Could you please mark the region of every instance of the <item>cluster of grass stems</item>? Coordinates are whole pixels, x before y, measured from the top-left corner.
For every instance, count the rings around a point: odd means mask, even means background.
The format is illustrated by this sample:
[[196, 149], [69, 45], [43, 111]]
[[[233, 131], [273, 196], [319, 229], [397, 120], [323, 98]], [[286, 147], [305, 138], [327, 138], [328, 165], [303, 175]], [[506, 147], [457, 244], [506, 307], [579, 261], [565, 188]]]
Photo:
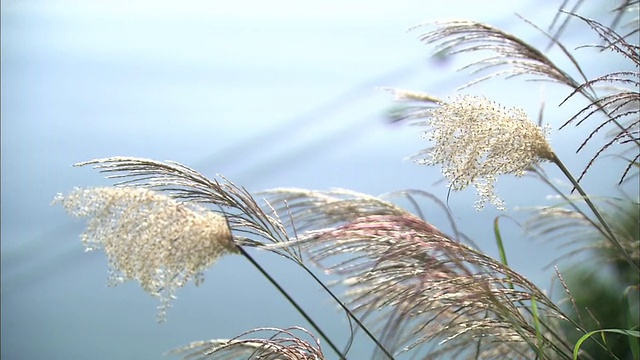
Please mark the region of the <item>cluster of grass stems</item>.
[[[453, 192], [474, 185], [480, 197], [479, 209], [488, 201], [503, 208], [492, 187], [497, 175], [532, 175], [548, 186], [558, 200], [556, 204], [531, 209], [531, 217], [524, 226], [528, 236], [564, 244], [567, 255], [586, 255], [594, 267], [612, 266], [617, 287], [609, 296], [620, 301], [614, 305], [593, 302], [573, 294], [585, 289], [555, 268], [563, 296], [556, 300], [508, 265], [498, 216], [494, 222], [495, 240], [500, 251], [500, 259], [490, 257], [457, 229], [444, 203], [422, 190], [405, 190], [379, 197], [340, 189], [325, 191], [285, 188], [252, 194], [221, 175], [212, 180], [179, 163], [129, 157], [95, 159], [77, 165], [89, 165], [117, 180], [117, 192], [97, 189], [79, 190], [57, 198], [72, 215], [92, 218], [82, 240], [91, 248], [102, 248], [108, 256], [115, 282], [134, 279], [163, 302], [159, 314], [162, 320], [175, 291], [193, 278], [198, 284], [204, 272], [220, 256], [232, 252], [246, 257], [306, 319], [308, 328], [256, 328], [232, 338], [194, 342], [171, 352], [192, 359], [287, 359], [362, 358], [363, 354], [351, 354], [345, 345], [350, 339], [336, 339], [324, 331], [246, 249], [260, 248], [294, 262], [344, 310], [355, 331], [362, 331], [375, 347], [373, 358], [392, 359], [409, 353], [422, 358], [509, 359], [640, 359], [638, 295], [640, 255], [638, 196], [594, 197], [581, 184], [597, 160], [613, 153], [621, 165], [619, 185], [638, 181], [640, 93], [638, 30], [638, 1], [626, 1], [611, 11], [611, 22], [607, 25], [576, 14], [583, 1], [577, 1], [571, 11], [560, 10], [547, 32], [526, 21], [548, 38], [550, 48], [556, 48], [573, 68], [561, 69], [544, 53], [516, 36], [487, 24], [464, 20], [430, 23], [416, 28], [423, 42], [436, 45], [439, 54], [476, 53], [481, 57], [467, 67], [474, 75], [497, 71], [474, 79], [462, 89], [497, 76], [551, 81], [569, 88], [560, 106], [579, 96], [588, 103], [572, 117], [558, 124], [559, 131], [570, 132], [570, 126], [592, 127], [578, 151], [585, 151], [587, 143], [603, 141], [579, 175], [575, 177], [545, 139], [544, 129], [524, 118], [520, 110], [506, 109], [483, 98], [468, 97], [446, 100], [423, 92], [389, 89], [399, 99], [409, 103], [394, 114], [393, 121], [415, 123], [434, 144], [414, 157], [418, 163], [441, 166]], [[560, 37], [570, 22], [593, 34], [595, 56], [616, 56], [630, 67], [589, 78]], [[420, 197], [438, 203], [451, 220], [452, 234], [446, 234], [427, 222], [420, 210]], [[623, 315], [624, 323], [612, 328], [606, 327], [597, 306], [613, 306], [612, 312]], [[544, 171], [554, 165], [570, 184], [571, 191], [564, 191]], [[338, 278], [338, 287], [329, 286], [311, 268], [318, 268]], [[400, 196], [416, 206], [408, 210], [392, 202]]]

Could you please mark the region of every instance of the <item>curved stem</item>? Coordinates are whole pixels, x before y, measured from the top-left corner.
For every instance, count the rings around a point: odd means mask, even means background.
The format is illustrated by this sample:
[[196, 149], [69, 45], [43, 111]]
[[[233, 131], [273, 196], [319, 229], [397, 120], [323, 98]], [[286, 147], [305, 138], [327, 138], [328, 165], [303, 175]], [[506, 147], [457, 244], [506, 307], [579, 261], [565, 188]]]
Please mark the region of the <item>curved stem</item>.
[[348, 315], [365, 333], [378, 347], [390, 360], [394, 360], [394, 357], [384, 346], [353, 313], [313, 272], [307, 267], [300, 263], [301, 267], [324, 289], [339, 305]]
[[556, 164], [569, 180], [582, 197], [585, 202], [601, 224], [606, 233], [607, 237], [617, 250], [622, 254], [625, 259], [636, 271], [640, 271], [640, 267], [635, 262], [621, 244], [612, 230], [588, 195], [559, 158], [554, 152], [551, 161]]
[[305, 319], [326, 342], [333, 351], [338, 355], [341, 360], [346, 360], [346, 358], [333, 342], [330, 339], [321, 329], [318, 325], [292, 297], [288, 293], [262, 266], [241, 247], [237, 246], [239, 252], [255, 266], [267, 279], [289, 302]]

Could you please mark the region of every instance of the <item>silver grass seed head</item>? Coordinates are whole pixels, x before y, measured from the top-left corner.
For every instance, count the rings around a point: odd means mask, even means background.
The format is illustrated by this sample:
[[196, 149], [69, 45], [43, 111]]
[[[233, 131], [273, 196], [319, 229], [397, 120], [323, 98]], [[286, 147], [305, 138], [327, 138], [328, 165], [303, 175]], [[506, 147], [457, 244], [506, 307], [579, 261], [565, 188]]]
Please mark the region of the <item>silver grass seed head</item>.
[[[218, 359], [250, 359], [273, 360], [324, 360], [325, 358], [318, 339], [311, 333], [302, 327], [295, 326], [283, 329], [273, 327], [257, 328], [247, 331], [231, 339], [217, 339], [193, 342], [185, 346], [171, 350], [168, 354], [184, 354], [183, 359], [207, 359], [211, 360]], [[259, 337], [248, 337], [258, 335]]]
[[114, 285], [129, 279], [137, 280], [145, 291], [161, 300], [159, 319], [164, 320], [165, 311], [176, 290], [193, 278], [196, 284], [202, 281], [202, 272], [224, 254], [237, 252], [225, 217], [201, 207], [179, 202], [156, 191], [138, 187], [99, 187], [86, 189], [77, 188], [66, 195], [58, 194], [53, 203], [60, 203], [71, 216], [88, 218], [87, 227], [81, 237], [87, 251], [102, 248], [108, 257], [110, 268], [109, 282]]
[[417, 160], [418, 164], [431, 165], [441, 165], [443, 174], [449, 179], [452, 190], [461, 190], [472, 184], [476, 188], [479, 198], [475, 205], [478, 210], [482, 209], [485, 203], [489, 202], [504, 210], [504, 203], [495, 195], [494, 184], [498, 175], [507, 174], [522, 176], [530, 166], [541, 161], [554, 159], [553, 151], [545, 137], [547, 131], [533, 123], [522, 109], [516, 108], [509, 109], [483, 97], [464, 95], [456, 98], [431, 111], [427, 120], [428, 131], [423, 132], [423, 137], [433, 142], [434, 146], [425, 151], [426, 157]]

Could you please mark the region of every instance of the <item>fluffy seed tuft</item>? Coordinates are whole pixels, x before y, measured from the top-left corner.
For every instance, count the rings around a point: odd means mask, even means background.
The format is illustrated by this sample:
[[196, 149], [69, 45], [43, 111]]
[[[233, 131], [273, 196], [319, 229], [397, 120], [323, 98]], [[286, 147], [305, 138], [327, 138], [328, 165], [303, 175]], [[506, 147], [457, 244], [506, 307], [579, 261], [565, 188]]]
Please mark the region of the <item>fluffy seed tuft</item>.
[[427, 157], [416, 160], [419, 164], [430, 165], [441, 165], [443, 173], [449, 180], [452, 190], [461, 190], [473, 183], [477, 191], [479, 199], [476, 204], [477, 210], [482, 209], [486, 202], [490, 202], [500, 209], [504, 209], [504, 204], [495, 193], [493, 185], [498, 175], [509, 174], [520, 176], [532, 165], [541, 161], [553, 159], [553, 152], [545, 137], [545, 131], [530, 121], [522, 109], [514, 108], [508, 109], [483, 97], [464, 95], [430, 111], [427, 123], [430, 129], [422, 134], [436, 145], [424, 151]]
[[60, 194], [54, 199], [54, 203], [60, 203], [71, 216], [88, 218], [87, 227], [81, 238], [87, 250], [103, 249], [108, 258], [110, 267], [109, 283], [113, 285], [132, 279], [137, 280], [146, 292], [160, 299], [159, 319], [164, 320], [166, 310], [177, 289], [184, 285], [193, 278], [197, 286], [203, 279], [203, 271], [224, 254], [237, 252], [228, 226], [223, 216], [203, 208], [179, 202], [158, 192], [138, 187], [99, 187], [86, 189], [76, 188], [65, 196]]

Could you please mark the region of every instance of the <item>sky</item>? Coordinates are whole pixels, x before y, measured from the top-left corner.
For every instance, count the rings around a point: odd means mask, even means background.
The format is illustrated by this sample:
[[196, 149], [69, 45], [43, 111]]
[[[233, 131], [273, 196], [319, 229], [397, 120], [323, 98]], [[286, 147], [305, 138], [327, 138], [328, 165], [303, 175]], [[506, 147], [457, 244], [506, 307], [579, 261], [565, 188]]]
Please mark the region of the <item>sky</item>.
[[[424, 189], [444, 200], [448, 194], [439, 169], [422, 167], [406, 159], [426, 146], [416, 127], [388, 123], [385, 115], [395, 106], [390, 95], [376, 88], [388, 86], [426, 91], [445, 98], [469, 80], [467, 73], [454, 71], [466, 61], [460, 58], [438, 61], [431, 58], [432, 49], [416, 40], [421, 30], [408, 28], [441, 18], [471, 18], [505, 28], [540, 46], [546, 38], [514, 15], [518, 13], [545, 29], [560, 2], [548, 0], [542, 8], [537, 1], [497, 2], [494, 7], [478, 1], [423, 2], [329, 1], [313, 3], [286, 1], [193, 1], [180, 4], [158, 1], [2, 1], [2, 143], [2, 357], [26, 359], [153, 359], [170, 349], [194, 340], [229, 337], [258, 326], [292, 326], [303, 321], [268, 284], [239, 257], [224, 258], [206, 273], [206, 282], [197, 288], [190, 284], [180, 291], [164, 325], [155, 323], [156, 302], [133, 282], [108, 288], [106, 260], [101, 252], [85, 253], [79, 240], [83, 224], [67, 217], [61, 208], [49, 206], [54, 194], [75, 188], [112, 184], [94, 171], [70, 165], [94, 158], [121, 155], [178, 161], [212, 177], [221, 174], [253, 191], [286, 186], [316, 189], [345, 188], [376, 195], [409, 188]], [[513, 83], [500, 79], [466, 91], [489, 96], [509, 106], [519, 106], [536, 118], [543, 100], [548, 98], [545, 115], [555, 129], [550, 140], [560, 155], [574, 158], [580, 137], [557, 132], [559, 118], [566, 118], [574, 109], [556, 108], [568, 91], [554, 84], [523, 83], [514, 91]], [[285, 260], [259, 253], [261, 259], [339, 339], [349, 335], [345, 318], [313, 284]], [[515, 222], [505, 229], [512, 239], [507, 245], [513, 266], [544, 287], [549, 287], [550, 270], [541, 270], [557, 251], [524, 238]], [[459, 225], [491, 255], [497, 254], [492, 237], [492, 219], [500, 213], [490, 208], [478, 214], [473, 208], [473, 190], [451, 195], [448, 203]], [[550, 192], [530, 178], [503, 179], [499, 189], [512, 209], [540, 204]], [[425, 213], [431, 223], [446, 230], [448, 223], [441, 210], [426, 202]], [[609, 177], [585, 178], [585, 185], [603, 194], [616, 192], [604, 187]], [[372, 346], [359, 337], [353, 352], [367, 355]], [[578, 170], [589, 158], [579, 154], [572, 166]], [[566, 36], [578, 36], [586, 30], [579, 28]], [[587, 71], [599, 65], [587, 61]]]

